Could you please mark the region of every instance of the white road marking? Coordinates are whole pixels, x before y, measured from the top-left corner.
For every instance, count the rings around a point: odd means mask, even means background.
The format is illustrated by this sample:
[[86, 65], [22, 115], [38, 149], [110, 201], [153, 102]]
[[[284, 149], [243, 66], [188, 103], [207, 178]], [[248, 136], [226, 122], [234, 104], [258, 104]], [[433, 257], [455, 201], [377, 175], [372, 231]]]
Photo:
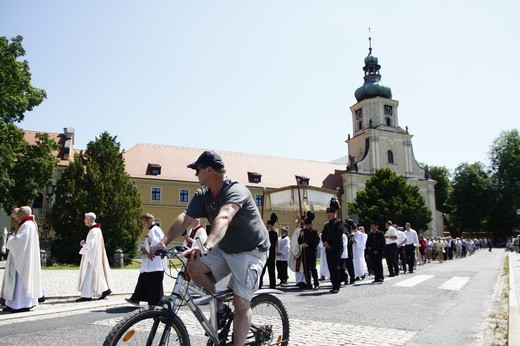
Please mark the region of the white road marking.
[[433, 277], [433, 275], [417, 275], [407, 279], [399, 282], [393, 285], [394, 286], [407, 287], [412, 287]]
[[468, 282], [470, 278], [468, 277], [461, 277], [455, 276], [449, 280], [439, 287], [438, 286], [439, 289], [452, 290], [459, 290]]

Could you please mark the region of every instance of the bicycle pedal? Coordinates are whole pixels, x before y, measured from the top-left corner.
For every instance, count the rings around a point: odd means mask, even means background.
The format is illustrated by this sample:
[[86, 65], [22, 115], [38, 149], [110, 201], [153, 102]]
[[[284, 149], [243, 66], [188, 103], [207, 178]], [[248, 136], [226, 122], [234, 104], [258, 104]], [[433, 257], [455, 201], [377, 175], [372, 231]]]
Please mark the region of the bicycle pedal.
[[217, 312], [217, 325], [218, 329], [222, 329], [224, 326], [226, 321], [229, 317], [231, 313], [231, 309], [226, 305], [224, 305], [221, 311]]

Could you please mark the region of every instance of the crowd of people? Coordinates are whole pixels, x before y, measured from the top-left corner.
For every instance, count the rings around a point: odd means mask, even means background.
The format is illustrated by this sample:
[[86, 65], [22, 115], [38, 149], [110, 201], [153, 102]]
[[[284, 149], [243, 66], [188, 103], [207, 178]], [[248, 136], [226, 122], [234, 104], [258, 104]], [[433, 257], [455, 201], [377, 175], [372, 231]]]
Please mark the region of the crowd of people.
[[[384, 283], [383, 266], [384, 259], [390, 277], [397, 276], [401, 273], [413, 273], [417, 266], [436, 261], [440, 262], [470, 256], [480, 249], [492, 249], [493, 245], [490, 239], [485, 237], [478, 238], [450, 237], [429, 237], [418, 234], [408, 222], [402, 228], [391, 221], [385, 223], [386, 231], [379, 230], [376, 222], [371, 223], [368, 233], [363, 226], [358, 226], [350, 219], [342, 222], [336, 218], [336, 209], [332, 207], [327, 209], [328, 220], [321, 233], [313, 226], [314, 214], [308, 211], [301, 227], [297, 228], [289, 240], [287, 233], [287, 229], [283, 226], [278, 240], [271, 240], [271, 251], [277, 255], [271, 259], [276, 262], [276, 268], [285, 268], [286, 262], [295, 275], [296, 286], [302, 289], [319, 289], [321, 281], [330, 280], [332, 284], [331, 293], [337, 293], [342, 285], [354, 284], [357, 280], [364, 280], [368, 275], [373, 276], [373, 283]], [[279, 283], [275, 282], [274, 264], [269, 272], [269, 287], [287, 286], [287, 270], [278, 271]], [[271, 218], [267, 225], [271, 235], [278, 233]], [[520, 237], [510, 240], [520, 252]], [[318, 274], [317, 262], [318, 257], [320, 261]]]
[[[0, 305], [4, 306], [3, 311], [12, 313], [29, 311], [40, 303], [45, 301], [44, 289], [41, 277], [41, 262], [38, 229], [32, 210], [29, 206], [23, 206], [12, 210], [11, 217], [18, 222], [18, 229], [8, 236], [4, 244], [7, 256], [4, 275], [0, 290]], [[80, 271], [78, 286], [81, 296], [76, 301], [89, 301], [95, 295], [104, 300], [112, 292], [110, 288], [112, 286], [109, 265], [101, 229], [101, 224], [96, 223], [96, 215], [90, 212], [85, 214], [84, 221], [89, 230], [85, 240], [80, 241], [80, 251], [81, 259], [79, 271]]]
[[509, 251], [513, 252], [520, 253], [520, 235], [519, 233], [516, 237], [512, 237], [507, 240], [506, 245], [506, 250]]

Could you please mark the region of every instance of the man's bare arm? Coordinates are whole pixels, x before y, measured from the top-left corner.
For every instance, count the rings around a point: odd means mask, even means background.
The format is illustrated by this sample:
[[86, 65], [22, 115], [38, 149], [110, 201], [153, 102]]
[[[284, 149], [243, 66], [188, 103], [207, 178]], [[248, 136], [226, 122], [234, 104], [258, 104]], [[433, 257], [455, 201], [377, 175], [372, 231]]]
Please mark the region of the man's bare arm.
[[170, 227], [167, 234], [163, 238], [160, 242], [151, 248], [148, 257], [153, 258], [156, 252], [161, 249], [165, 248], [169, 243], [182, 234], [183, 230], [187, 228], [192, 222], [194, 218], [190, 217], [185, 211], [183, 213], [179, 214]]
[[239, 210], [240, 208], [237, 204], [233, 203], [229, 203], [224, 205], [220, 208], [219, 213], [212, 223], [211, 231], [206, 241], [206, 247], [210, 248], [218, 243], [225, 236], [227, 229], [233, 218]]
[[184, 211], [174, 220], [167, 233], [161, 241], [165, 246], [175, 239], [180, 236], [187, 227], [195, 220]]

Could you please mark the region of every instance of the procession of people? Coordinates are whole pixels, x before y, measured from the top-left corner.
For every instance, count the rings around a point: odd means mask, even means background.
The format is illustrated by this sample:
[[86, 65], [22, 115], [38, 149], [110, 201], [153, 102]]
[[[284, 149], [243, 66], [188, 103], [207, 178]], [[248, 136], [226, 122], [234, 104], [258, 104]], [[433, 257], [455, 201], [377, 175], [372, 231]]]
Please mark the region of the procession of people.
[[[133, 294], [125, 300], [130, 304], [138, 305], [142, 302], [152, 305], [158, 305], [164, 294], [162, 283], [166, 264], [153, 254], [182, 234], [187, 256], [191, 256], [186, 276], [195, 282], [203, 282], [208, 290], [214, 291], [222, 279], [231, 275], [236, 278], [229, 283], [235, 291], [235, 311], [243, 317], [250, 313], [249, 304], [255, 291], [263, 286], [264, 273], [268, 274], [269, 288], [287, 287], [290, 276], [288, 270], [294, 271], [295, 285], [300, 289], [318, 290], [324, 286], [323, 281], [330, 280], [331, 286], [329, 293], [337, 294], [342, 286], [354, 284], [371, 276], [374, 284], [382, 284], [385, 278], [383, 274], [383, 258], [386, 262], [390, 278], [403, 273], [414, 273], [416, 267], [436, 260], [440, 262], [470, 256], [480, 248], [492, 249], [491, 240], [459, 237], [426, 237], [417, 233], [407, 221], [402, 228], [388, 219], [385, 232], [378, 229], [377, 221], [372, 222], [368, 234], [363, 225], [357, 225], [352, 219], [342, 220], [338, 218], [340, 206], [334, 197], [325, 212], [327, 219], [320, 233], [314, 222], [316, 213], [309, 211], [301, 215], [300, 223], [290, 237], [287, 225], [277, 228], [278, 218], [274, 212], [265, 223], [247, 187], [226, 177], [224, 165], [219, 154], [206, 150], [189, 168], [194, 170], [202, 186], [197, 192], [184, 212], [177, 217], [166, 234], [156, 223], [153, 214], [147, 213], [140, 218], [148, 233], [140, 248], [141, 266]], [[41, 264], [38, 228], [30, 206], [13, 209], [11, 217], [18, 225], [18, 229], [9, 235], [4, 228], [0, 246], [2, 256], [7, 255], [4, 275], [0, 290], [0, 301], [5, 312], [21, 312], [30, 310], [45, 300], [41, 276]], [[78, 243], [80, 259], [77, 302], [86, 302], [96, 299], [106, 299], [114, 289], [101, 223], [94, 212], [85, 212], [86, 237]], [[205, 217], [212, 226], [208, 233], [199, 220]], [[220, 209], [208, 208], [219, 195]], [[200, 243], [211, 256], [200, 258]], [[249, 271], [256, 273], [254, 279], [243, 275]], [[226, 194], [226, 204], [222, 199], [221, 192]], [[241, 326], [242, 333], [248, 331]], [[252, 279], [255, 285], [248, 283]]]

